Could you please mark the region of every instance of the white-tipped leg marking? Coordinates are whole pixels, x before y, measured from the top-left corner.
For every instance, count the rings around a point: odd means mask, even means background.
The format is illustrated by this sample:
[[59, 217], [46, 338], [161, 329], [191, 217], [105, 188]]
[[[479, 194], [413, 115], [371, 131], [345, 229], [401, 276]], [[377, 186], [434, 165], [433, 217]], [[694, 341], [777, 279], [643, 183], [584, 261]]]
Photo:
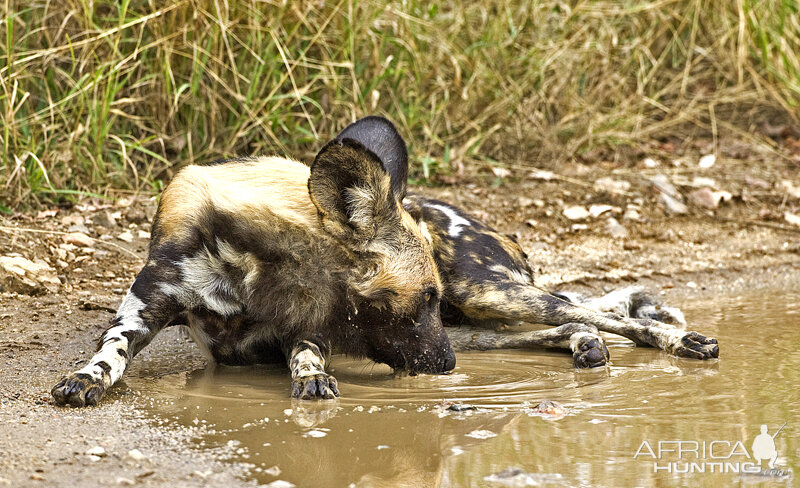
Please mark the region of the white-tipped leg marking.
[[339, 396], [337, 380], [324, 372], [325, 360], [318, 346], [308, 341], [302, 341], [293, 348], [289, 360], [289, 364], [292, 377], [292, 398], [310, 399], [319, 398], [330, 399]]

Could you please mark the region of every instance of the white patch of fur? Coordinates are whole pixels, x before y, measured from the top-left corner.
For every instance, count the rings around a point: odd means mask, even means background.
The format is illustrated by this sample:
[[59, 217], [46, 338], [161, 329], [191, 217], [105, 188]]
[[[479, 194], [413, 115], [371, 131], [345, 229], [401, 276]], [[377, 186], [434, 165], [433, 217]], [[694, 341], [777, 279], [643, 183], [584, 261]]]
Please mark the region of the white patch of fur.
[[253, 254], [248, 252], [242, 253], [236, 252], [231, 245], [217, 238], [216, 242], [219, 254], [221, 259], [239, 269], [245, 274], [244, 283], [248, 294], [252, 292], [253, 287], [258, 277], [258, 260]]
[[[257, 278], [257, 269], [254, 262], [255, 258], [250, 255], [236, 253], [228, 243], [217, 241], [221, 259], [212, 255], [206, 250], [194, 256], [182, 259], [178, 264], [181, 271], [182, 281], [178, 283], [160, 283], [159, 288], [162, 292], [174, 298], [187, 308], [194, 308], [201, 304], [207, 308], [226, 317], [241, 312], [242, 308], [239, 289], [232, 284], [224, 268], [224, 263], [228, 262], [243, 269], [245, 273], [244, 286], [250, 288]], [[236, 301], [227, 300], [226, 297], [232, 297]]]
[[429, 231], [427, 224], [423, 221], [420, 221], [418, 225], [422, 235], [431, 246], [433, 245], [433, 240], [432, 236]]
[[512, 270], [504, 266], [498, 265], [494, 265], [489, 268], [492, 271], [504, 274], [506, 276], [512, 281], [518, 283], [527, 285], [531, 283], [530, 275], [526, 272], [517, 270]]
[[[85, 373], [96, 379], [103, 380], [106, 387], [110, 386], [121, 378], [126, 368], [126, 360], [116, 351], [121, 348], [128, 354], [128, 340], [122, 333], [133, 331], [147, 332], [140, 315], [141, 310], [145, 309], [145, 304], [129, 290], [118, 310], [116, 317], [120, 324], [110, 328], [103, 336], [103, 345], [84, 368], [80, 369], [75, 373]], [[107, 363], [110, 367], [109, 376], [104, 376], [102, 368], [97, 364], [102, 361]], [[120, 339], [109, 342], [110, 339]]]
[[602, 297], [589, 299], [585, 303], [585, 305], [598, 311], [603, 312], [609, 312], [616, 313], [620, 315], [627, 316], [631, 306], [633, 294], [642, 292], [642, 287], [631, 286], [612, 291]]
[[298, 361], [298, 365], [292, 369], [292, 378], [294, 379], [322, 374], [325, 374], [324, 369], [324, 358], [318, 356], [310, 349], [303, 349], [303, 350], [293, 355], [291, 362], [292, 364], [296, 361]]
[[447, 216], [450, 221], [448, 232], [451, 237], [459, 237], [463, 227], [467, 227], [471, 225], [470, 222], [459, 215], [452, 209], [443, 205], [433, 204], [427, 204], [426, 207], [433, 208], [441, 212]]

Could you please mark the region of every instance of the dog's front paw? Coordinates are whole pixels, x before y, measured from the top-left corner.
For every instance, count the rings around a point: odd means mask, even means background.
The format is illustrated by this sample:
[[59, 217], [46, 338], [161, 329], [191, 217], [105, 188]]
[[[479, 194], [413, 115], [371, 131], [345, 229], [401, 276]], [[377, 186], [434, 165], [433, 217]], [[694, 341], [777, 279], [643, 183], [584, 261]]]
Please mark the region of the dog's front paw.
[[316, 374], [294, 379], [292, 383], [292, 398], [297, 398], [305, 400], [316, 399], [332, 399], [339, 396], [337, 380], [333, 376], [325, 374]]
[[603, 366], [609, 361], [610, 354], [602, 339], [598, 334], [583, 334], [577, 339], [577, 343], [573, 348], [573, 360], [575, 368], [591, 368]]
[[676, 356], [695, 359], [710, 359], [719, 357], [719, 348], [717, 340], [713, 338], [706, 337], [694, 331], [687, 332], [681, 331], [676, 331], [665, 349], [668, 352]]
[[51, 393], [57, 405], [69, 405], [75, 407], [80, 407], [90, 405], [96, 405], [105, 393], [105, 387], [102, 380], [94, 378], [91, 375], [83, 373], [72, 373], [59, 381], [51, 391]]

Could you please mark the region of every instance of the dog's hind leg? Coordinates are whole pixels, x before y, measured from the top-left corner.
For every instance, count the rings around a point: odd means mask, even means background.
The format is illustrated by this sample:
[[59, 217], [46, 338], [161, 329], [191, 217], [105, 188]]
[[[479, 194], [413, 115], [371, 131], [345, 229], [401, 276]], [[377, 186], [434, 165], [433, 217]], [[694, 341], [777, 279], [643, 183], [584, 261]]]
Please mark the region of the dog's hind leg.
[[630, 286], [614, 290], [600, 297], [585, 297], [577, 293], [565, 292], [554, 292], [553, 295], [600, 312], [610, 312], [627, 317], [649, 319], [666, 324], [686, 325], [686, 320], [680, 309], [663, 305], [659, 300], [639, 286]]
[[575, 322], [594, 326], [599, 330], [624, 336], [637, 344], [657, 347], [678, 356], [701, 359], [718, 357], [717, 341], [695, 332], [687, 332], [649, 318], [657, 310], [654, 302], [643, 300], [643, 293], [628, 293], [627, 298], [638, 302], [638, 306], [612, 312], [602, 312], [569, 301], [540, 289], [533, 284], [532, 272], [523, 251], [513, 239], [498, 233], [485, 224], [454, 207], [445, 203], [410, 195], [404, 202], [410, 213], [422, 222], [431, 242], [445, 289], [446, 304], [454, 307], [470, 320], [494, 320], [508, 323], [523, 322], [558, 326]]
[[633, 341], [638, 345], [657, 347], [677, 356], [698, 359], [718, 358], [719, 350], [716, 339], [706, 337], [696, 332], [689, 332], [649, 319], [636, 319], [609, 312], [603, 313], [571, 302], [543, 291], [533, 286], [508, 282], [501, 287], [478, 284], [461, 283], [448, 297], [448, 301], [459, 308], [467, 317], [534, 323], [557, 326], [573, 322], [595, 326], [598, 330], [623, 336]]
[[573, 352], [573, 364], [579, 368], [591, 368], [605, 365], [609, 359], [609, 352], [595, 327], [580, 323], [570, 323], [551, 329], [521, 332], [511, 331], [497, 331], [489, 329], [466, 326], [456, 327], [450, 327], [446, 329], [452, 348], [457, 351], [532, 348], [550, 348], [567, 349]]

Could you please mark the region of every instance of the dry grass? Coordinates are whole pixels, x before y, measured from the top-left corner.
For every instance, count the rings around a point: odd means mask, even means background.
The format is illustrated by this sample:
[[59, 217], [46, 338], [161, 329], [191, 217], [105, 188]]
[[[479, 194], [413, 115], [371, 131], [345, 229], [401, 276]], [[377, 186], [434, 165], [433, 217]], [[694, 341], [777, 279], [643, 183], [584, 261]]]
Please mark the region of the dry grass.
[[795, 118], [800, 98], [800, 29], [797, 3], [784, 0], [534, 1], [509, 0], [428, 2], [355, 1], [177, 0], [172, 2], [84, 0], [5, 0], [0, 75], [0, 115], [3, 125], [0, 210], [70, 197], [76, 193], [107, 194], [110, 189], [157, 190], [179, 165], [238, 154], [277, 153], [308, 159], [321, 142], [358, 116], [381, 112], [395, 120], [411, 144], [415, 176], [424, 177], [478, 161], [536, 164], [634, 145], [644, 140], [696, 133], [716, 137], [725, 130], [748, 134], [767, 117]]

